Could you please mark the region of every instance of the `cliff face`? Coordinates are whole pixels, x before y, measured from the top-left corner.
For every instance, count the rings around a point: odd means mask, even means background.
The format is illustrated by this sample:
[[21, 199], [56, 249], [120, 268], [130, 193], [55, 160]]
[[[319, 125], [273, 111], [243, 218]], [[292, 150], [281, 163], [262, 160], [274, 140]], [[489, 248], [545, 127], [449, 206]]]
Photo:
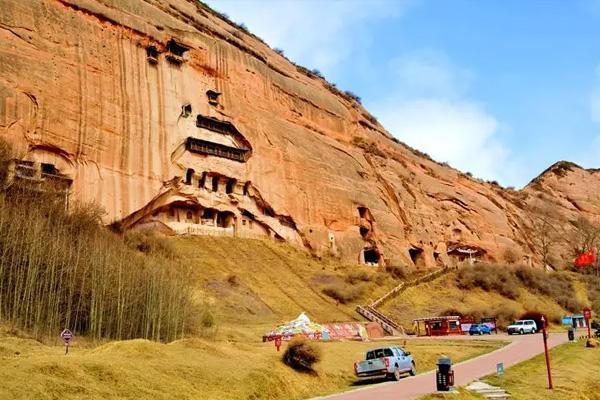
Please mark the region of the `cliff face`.
[[[289, 241], [319, 254], [332, 253], [350, 261], [427, 266], [451, 264], [466, 258], [501, 260], [508, 253], [540, 263], [534, 220], [550, 208], [553, 224], [568, 234], [570, 221], [582, 216], [594, 219], [600, 214], [600, 174], [573, 166], [555, 165], [522, 191], [507, 190], [473, 179], [396, 142], [360, 105], [276, 53], [257, 38], [234, 27], [193, 0], [0, 0], [0, 135], [15, 144], [19, 156], [14, 179], [26, 179], [30, 173], [43, 180], [59, 176], [70, 182], [70, 201], [97, 202], [107, 210], [106, 222], [128, 229], [149, 227], [171, 233], [264, 236]], [[564, 254], [566, 245], [559, 241], [554, 248], [556, 255]]]

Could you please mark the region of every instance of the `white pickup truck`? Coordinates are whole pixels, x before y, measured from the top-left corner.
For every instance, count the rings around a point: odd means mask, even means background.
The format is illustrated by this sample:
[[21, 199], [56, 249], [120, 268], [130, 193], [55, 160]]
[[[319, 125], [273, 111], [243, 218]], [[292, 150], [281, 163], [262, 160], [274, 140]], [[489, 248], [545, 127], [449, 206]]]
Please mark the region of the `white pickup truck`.
[[354, 363], [355, 374], [359, 380], [363, 380], [385, 378], [391, 377], [395, 380], [399, 380], [403, 374], [407, 373], [413, 376], [416, 374], [416, 365], [410, 352], [406, 352], [401, 348], [397, 346], [392, 346], [371, 350], [366, 353], [366, 360]]

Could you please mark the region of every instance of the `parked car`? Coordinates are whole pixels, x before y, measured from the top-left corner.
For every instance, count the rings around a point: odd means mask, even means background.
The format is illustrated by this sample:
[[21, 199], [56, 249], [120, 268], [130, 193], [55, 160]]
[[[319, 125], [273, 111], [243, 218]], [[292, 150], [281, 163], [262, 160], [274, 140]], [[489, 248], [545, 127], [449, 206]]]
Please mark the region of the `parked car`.
[[382, 378], [391, 378], [395, 380], [399, 380], [403, 374], [409, 374], [413, 376], [416, 374], [416, 364], [410, 352], [406, 352], [401, 348], [397, 346], [392, 346], [370, 350], [366, 353], [365, 360], [354, 363], [355, 374], [359, 380], [366, 380]]
[[533, 334], [537, 332], [537, 323], [533, 320], [517, 320], [507, 327], [507, 332], [509, 335], [516, 334], [521, 334], [529, 333]]
[[469, 330], [469, 334], [472, 335], [477, 335], [490, 334], [491, 336], [492, 330], [488, 325], [484, 324], [472, 324]]

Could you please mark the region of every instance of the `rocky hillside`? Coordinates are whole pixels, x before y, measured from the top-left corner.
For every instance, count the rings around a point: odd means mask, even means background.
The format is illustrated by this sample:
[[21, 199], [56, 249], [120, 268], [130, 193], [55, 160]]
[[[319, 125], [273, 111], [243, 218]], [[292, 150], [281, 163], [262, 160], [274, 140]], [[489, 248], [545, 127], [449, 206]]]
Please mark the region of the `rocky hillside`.
[[[263, 236], [290, 242], [318, 254], [332, 253], [348, 261], [401, 264], [420, 267], [453, 264], [467, 258], [541, 262], [540, 232], [538, 220], [548, 220], [561, 238], [571, 235], [571, 221], [581, 217], [596, 219], [600, 213], [600, 174], [568, 163], [557, 163], [521, 191], [505, 189], [493, 183], [486, 183], [441, 164], [395, 140], [358, 102], [309, 71], [288, 61], [255, 36], [230, 23], [196, 0], [2, 0], [0, 19], [0, 136], [11, 141], [19, 150], [11, 181], [59, 182], [73, 200], [99, 202], [107, 211], [106, 221], [119, 229], [150, 228], [176, 234], [210, 234], [252, 237]], [[553, 260], [566, 255], [568, 245], [562, 240], [553, 240]]]

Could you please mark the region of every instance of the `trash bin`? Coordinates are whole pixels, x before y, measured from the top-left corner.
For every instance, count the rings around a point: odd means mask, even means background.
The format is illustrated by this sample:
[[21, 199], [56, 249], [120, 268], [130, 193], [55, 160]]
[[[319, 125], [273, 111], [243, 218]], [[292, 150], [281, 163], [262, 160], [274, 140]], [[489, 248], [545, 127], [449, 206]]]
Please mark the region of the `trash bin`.
[[437, 364], [438, 369], [436, 373], [436, 383], [438, 391], [449, 391], [454, 384], [454, 372], [451, 367], [452, 367], [452, 361], [448, 358], [439, 358]]
[[574, 341], [575, 337], [574, 332], [574, 330], [571, 326], [568, 331], [568, 340], [570, 341]]

